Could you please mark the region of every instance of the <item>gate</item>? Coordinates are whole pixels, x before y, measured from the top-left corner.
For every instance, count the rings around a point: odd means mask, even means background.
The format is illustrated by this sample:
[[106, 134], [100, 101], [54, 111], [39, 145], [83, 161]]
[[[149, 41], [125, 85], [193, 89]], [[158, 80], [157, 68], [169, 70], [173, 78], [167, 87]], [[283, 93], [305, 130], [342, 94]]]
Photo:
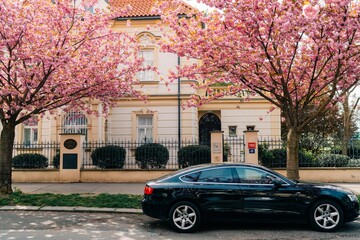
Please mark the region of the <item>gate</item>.
[[231, 162], [244, 163], [245, 161], [245, 146], [244, 135], [239, 135], [241, 136], [224, 136], [224, 161]]

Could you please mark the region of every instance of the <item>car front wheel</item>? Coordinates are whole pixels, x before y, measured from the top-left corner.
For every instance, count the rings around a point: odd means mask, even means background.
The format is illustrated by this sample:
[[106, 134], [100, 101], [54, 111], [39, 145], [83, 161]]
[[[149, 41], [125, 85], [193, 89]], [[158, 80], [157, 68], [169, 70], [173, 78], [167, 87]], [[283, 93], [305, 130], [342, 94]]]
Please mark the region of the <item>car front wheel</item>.
[[309, 218], [310, 216], [310, 222], [313, 228], [317, 230], [322, 231], [329, 232], [337, 230], [339, 227], [343, 225], [344, 221], [344, 215], [342, 209], [336, 202], [329, 200], [322, 200], [317, 202], [311, 207]]
[[198, 229], [201, 219], [200, 212], [197, 206], [194, 204], [190, 202], [184, 201], [185, 202], [180, 202], [175, 204], [170, 210], [169, 215], [169, 220], [170, 224], [175, 231], [184, 233], [193, 232]]

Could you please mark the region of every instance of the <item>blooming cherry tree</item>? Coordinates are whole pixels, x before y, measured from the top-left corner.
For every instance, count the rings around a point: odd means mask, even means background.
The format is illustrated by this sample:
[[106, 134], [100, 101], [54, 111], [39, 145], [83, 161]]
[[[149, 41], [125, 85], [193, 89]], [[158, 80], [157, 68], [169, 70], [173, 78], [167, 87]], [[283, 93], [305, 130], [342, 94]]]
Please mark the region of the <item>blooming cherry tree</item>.
[[[103, 102], [105, 111], [112, 100], [126, 96], [141, 97], [141, 93], [133, 89], [134, 76], [141, 66], [141, 61], [137, 56], [137, 43], [133, 37], [123, 32], [114, 32], [110, 30], [110, 24], [115, 15], [109, 9], [101, 10], [97, 9], [95, 13], [88, 11], [90, 6], [95, 6], [98, 0], [58, 0], [54, 1], [34, 0], [1, 0], [0, 5], [0, 118], [2, 126], [0, 141], [0, 193], [11, 193], [11, 162], [15, 131], [15, 126], [29, 119], [35, 115], [39, 115], [63, 106], [70, 108], [91, 111], [90, 103], [94, 100]], [[115, 13], [120, 15], [123, 11], [119, 10]]]
[[199, 59], [198, 63], [184, 66], [171, 74], [172, 78], [181, 77], [198, 80], [199, 84], [196, 88], [211, 89], [211, 85], [217, 83], [228, 85], [227, 90], [207, 97], [194, 96], [187, 106], [196, 106], [227, 95], [236, 95], [245, 90], [251, 91], [253, 95], [260, 95], [282, 111], [288, 128], [287, 143], [287, 176], [293, 179], [299, 179], [298, 158], [299, 137], [304, 127], [312, 122], [320, 113], [325, 112], [342, 99], [344, 94], [359, 82], [360, 68], [358, 62], [360, 55], [360, 37], [359, 6], [357, 1], [343, 0], [198, 0], [214, 10], [203, 13], [195, 12], [182, 18], [177, 14], [183, 12], [178, 0], [163, 2], [156, 11], [162, 15], [163, 22], [173, 30], [162, 43], [162, 50], [194, 59]]

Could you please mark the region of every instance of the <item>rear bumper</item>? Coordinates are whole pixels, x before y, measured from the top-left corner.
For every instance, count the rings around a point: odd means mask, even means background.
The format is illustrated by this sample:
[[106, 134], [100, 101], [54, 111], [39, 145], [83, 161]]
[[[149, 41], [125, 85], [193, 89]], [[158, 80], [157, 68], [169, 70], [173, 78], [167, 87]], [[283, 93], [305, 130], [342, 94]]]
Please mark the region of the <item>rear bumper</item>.
[[142, 202], [142, 209], [144, 214], [151, 217], [159, 219], [167, 219], [168, 217], [168, 215], [167, 206], [163, 205], [158, 203], [154, 204], [150, 201], [146, 199], [143, 199]]

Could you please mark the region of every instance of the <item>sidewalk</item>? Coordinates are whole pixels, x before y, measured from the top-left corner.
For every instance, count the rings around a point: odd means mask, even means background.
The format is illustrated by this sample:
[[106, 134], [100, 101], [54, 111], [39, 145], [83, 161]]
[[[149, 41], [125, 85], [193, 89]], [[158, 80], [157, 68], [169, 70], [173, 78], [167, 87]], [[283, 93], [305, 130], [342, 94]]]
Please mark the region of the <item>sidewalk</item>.
[[33, 194], [40, 193], [54, 193], [59, 194], [86, 193], [99, 194], [103, 193], [116, 194], [127, 194], [142, 195], [144, 191], [145, 183], [14, 183], [12, 184], [14, 192], [17, 189], [25, 193]]

